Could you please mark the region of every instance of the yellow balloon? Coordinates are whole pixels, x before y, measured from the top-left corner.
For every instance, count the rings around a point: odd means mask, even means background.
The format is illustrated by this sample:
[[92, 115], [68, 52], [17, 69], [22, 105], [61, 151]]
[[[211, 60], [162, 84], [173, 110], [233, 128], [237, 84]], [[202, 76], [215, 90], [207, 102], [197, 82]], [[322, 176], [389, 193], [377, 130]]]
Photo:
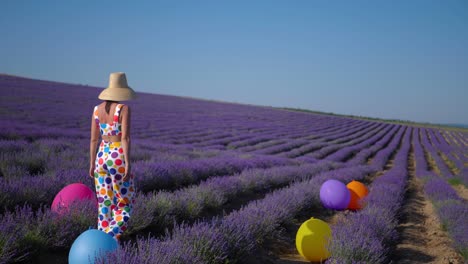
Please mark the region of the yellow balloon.
[[315, 262], [322, 261], [330, 257], [330, 254], [326, 248], [331, 238], [331, 230], [328, 224], [322, 220], [318, 219], [312, 217], [312, 218], [306, 221], [302, 224], [298, 230], [296, 237], [296, 247], [300, 255], [306, 259]]

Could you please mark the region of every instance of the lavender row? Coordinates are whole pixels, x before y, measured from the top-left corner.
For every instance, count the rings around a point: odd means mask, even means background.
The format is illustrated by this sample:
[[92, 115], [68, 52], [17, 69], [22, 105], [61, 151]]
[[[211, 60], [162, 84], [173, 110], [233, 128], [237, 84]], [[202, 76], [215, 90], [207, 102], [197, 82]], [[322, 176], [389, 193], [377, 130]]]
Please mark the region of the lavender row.
[[[399, 132], [403, 130], [404, 128], [403, 127], [399, 125], [395, 125], [389, 133], [388, 133], [377, 142], [376, 142], [370, 147], [360, 151], [354, 155], [351, 159], [347, 160], [347, 164], [351, 165], [355, 165], [364, 164], [368, 161], [368, 159], [377, 153], [381, 150], [386, 149], [387, 146], [390, 145], [394, 138], [398, 138]], [[384, 163], [382, 166], [377, 166], [383, 168]], [[398, 141], [396, 142], [399, 142], [399, 138]]]
[[[360, 135], [357, 135], [353, 132], [351, 133], [345, 130], [334, 136], [330, 136], [316, 140], [313, 140], [312, 142], [304, 140], [300, 140], [292, 142], [288, 142], [288, 143], [281, 146], [277, 146], [267, 149], [263, 149], [256, 152], [259, 153], [272, 154], [276, 154], [280, 153], [280, 156], [289, 157], [296, 157], [305, 153], [309, 153], [313, 151], [317, 150], [323, 147], [335, 147], [338, 145], [331, 145], [337, 142], [325, 142], [323, 141], [333, 140], [338, 141], [351, 139]], [[344, 134], [348, 134], [351, 136], [344, 136]]]
[[180, 161], [173, 161], [161, 163], [153, 163], [143, 162], [135, 163], [133, 173], [138, 176], [137, 181], [137, 187], [143, 192], [147, 192], [162, 189], [172, 189], [196, 183], [202, 180], [213, 176], [222, 175], [230, 175], [241, 172], [243, 170], [251, 168], [266, 168], [278, 166], [290, 165], [299, 163], [283, 158], [271, 156], [259, 156], [261, 155], [243, 157], [237, 156], [225, 155], [225, 156], [206, 159]]
[[305, 137], [307, 137], [311, 135], [315, 135], [315, 138], [323, 138], [329, 135], [333, 135], [341, 132], [345, 129], [351, 130], [353, 128], [357, 126], [361, 126], [364, 124], [355, 120], [344, 120], [338, 123], [332, 124], [325, 122], [312, 126], [305, 122], [304, 127], [301, 132], [294, 133], [290, 133], [290, 128], [285, 126], [285, 130], [287, 133], [288, 137], [292, 139], [296, 139], [304, 136], [305, 133], [309, 135]]
[[464, 166], [461, 170], [458, 175], [454, 175], [452, 171], [448, 167], [439, 154], [437, 149], [430, 144], [426, 135], [423, 131], [421, 134], [421, 144], [426, 153], [427, 157], [430, 159], [432, 159], [435, 164], [432, 164], [438, 169], [437, 173], [441, 173], [439, 175], [448, 180], [459, 180], [466, 186], [468, 186], [468, 170]]
[[466, 261], [468, 261], [468, 222], [465, 220], [468, 219], [468, 204], [458, 196], [456, 192], [444, 177], [443, 179], [433, 172], [428, 170], [428, 167], [424, 157], [424, 151], [418, 137], [414, 141], [415, 156], [416, 164], [416, 176], [424, 181], [424, 193], [434, 204], [438, 217], [442, 224], [443, 229], [447, 231], [449, 235], [452, 239], [454, 248], [459, 252]]
[[[311, 138], [309, 137], [314, 136], [314, 141], [323, 142], [328, 142], [333, 141], [336, 143], [344, 142], [349, 138], [347, 137], [352, 137], [356, 132], [361, 131], [370, 127], [373, 123], [364, 122], [348, 123], [344, 122], [340, 124], [335, 124], [335, 125], [324, 130], [314, 131], [313, 135], [310, 135], [303, 139]], [[287, 135], [291, 138], [298, 138], [295, 136]]]
[[329, 250], [333, 256], [326, 263], [385, 263], [388, 259], [391, 247], [391, 242], [395, 240], [397, 236], [396, 227], [398, 223], [398, 212], [403, 202], [408, 174], [407, 168], [408, 164], [408, 157], [411, 144], [410, 140], [411, 136], [411, 131], [407, 131], [403, 139], [400, 150], [396, 154], [393, 167], [381, 176], [374, 180], [370, 188], [369, 194], [364, 201], [366, 205], [364, 209], [339, 220], [333, 225], [332, 230], [333, 238], [330, 245]]
[[324, 158], [327, 160], [339, 162], [342, 162], [346, 160], [351, 156], [352, 157], [354, 153], [356, 153], [367, 147], [371, 146], [372, 145], [376, 142], [381, 139], [392, 129], [392, 125], [386, 125], [383, 129], [374, 135], [363, 141], [357, 144], [349, 146], [344, 147]]
[[[133, 105], [139, 114], [134, 119], [134, 134], [155, 137], [157, 141], [159, 136], [168, 135], [175, 136], [174, 140], [192, 134], [181, 134], [185, 131], [190, 133], [195, 131], [204, 132], [200, 127], [216, 136], [229, 127], [233, 133], [244, 131], [256, 131], [252, 135], [257, 135], [258, 128], [268, 128], [272, 130], [300, 127], [299, 131], [310, 132], [317, 131], [313, 127], [328, 127], [332, 130], [339, 127], [346, 122], [350, 124], [358, 124], [358, 120], [352, 122], [348, 119], [274, 110], [270, 108], [264, 108], [233, 104], [226, 104], [166, 96], [145, 94]], [[2, 104], [5, 108], [4, 121], [9, 122], [8, 118], [14, 119], [20, 117], [29, 124], [46, 124], [40, 128], [25, 128], [24, 131], [31, 130], [39, 131], [53, 125], [57, 135], [70, 135], [74, 133], [78, 136], [88, 137], [89, 121], [89, 109], [99, 101], [94, 97], [98, 92], [97, 87], [89, 87], [24, 79], [6, 76], [0, 80], [1, 87], [14, 87], [14, 89], [2, 89]], [[73, 98], [79, 98], [82, 103], [78, 106], [71, 104], [66, 100], [73, 94]], [[460, 138], [460, 143], [466, 137], [462, 134], [453, 132], [455, 137]], [[17, 93], [28, 95], [23, 97], [18, 97]], [[23, 109], [17, 109], [17, 105], [23, 105]], [[59, 131], [58, 128], [73, 128]], [[70, 111], [59, 111], [59, 109], [70, 109]], [[251, 121], [245, 122], [247, 116]], [[444, 144], [439, 137], [438, 142]], [[78, 133], [74, 132], [78, 126]], [[42, 135], [48, 135], [48, 131]], [[291, 131], [291, 136], [295, 133]]]
[[436, 211], [440, 220], [442, 224], [443, 229], [447, 231], [453, 242], [454, 248], [460, 253], [464, 260], [464, 261], [468, 261], [468, 224], [466, 219], [468, 219], [468, 206], [466, 201], [461, 201], [458, 199], [445, 199], [436, 203]]
[[[267, 237], [277, 230], [280, 224], [290, 220], [301, 211], [321, 208], [319, 196], [319, 190], [322, 183], [331, 177], [346, 182], [355, 179], [359, 180], [376, 171], [367, 166], [358, 166], [351, 168], [346, 168], [325, 172], [308, 180], [298, 182], [289, 186], [266, 195], [264, 199], [251, 202], [246, 206], [222, 218], [215, 218], [210, 221], [198, 222], [191, 226], [184, 224], [175, 226], [172, 233], [161, 239], [145, 238], [138, 239], [135, 244], [127, 244], [117, 251], [106, 257], [106, 261], [114, 263], [182, 263], [196, 261], [196, 263], [241, 263], [261, 246]], [[100, 263], [106, 262], [102, 259]]]
[[[82, 147], [89, 143], [89, 139], [76, 139], [70, 141], [65, 137], [54, 138], [48, 137], [46, 138], [36, 138], [32, 141], [17, 139], [19, 140], [0, 140], [0, 178], [9, 179], [27, 176], [39, 176], [43, 175], [52, 176], [59, 170], [79, 168], [83, 168], [83, 174], [86, 174], [88, 167], [88, 160], [89, 150]], [[229, 152], [224, 152], [207, 150], [203, 151], [185, 146], [179, 146], [156, 143], [151, 143], [144, 140], [135, 140], [135, 149], [132, 154], [131, 159], [133, 161], [164, 162], [172, 160], [185, 160], [226, 154]]]
[[0, 216], [0, 263], [29, 262], [36, 256], [55, 250], [68, 250], [78, 235], [87, 230], [90, 226], [96, 228], [96, 208], [94, 203], [83, 201], [70, 205], [70, 212], [60, 216], [46, 207], [42, 207], [38, 210], [33, 210], [29, 205], [17, 206], [13, 212], [6, 212]]
[[350, 140], [345, 143], [335, 144], [329, 146], [321, 149], [312, 153], [307, 154], [307, 156], [310, 156], [314, 158], [321, 159], [322, 159], [344, 147], [349, 146], [360, 143], [370, 136], [374, 135], [376, 133], [384, 127], [384, 124], [379, 124], [377, 123], [372, 125], [369, 129], [363, 130], [357, 133], [355, 133], [353, 137], [348, 137], [345, 139]]
[[[235, 136], [231, 133], [227, 133], [221, 132], [222, 133], [204, 132], [196, 134], [189, 133], [186, 135], [175, 134], [178, 132], [173, 131], [170, 139], [159, 138], [159, 139], [172, 144], [192, 144], [196, 145], [198, 143], [204, 143], [209, 142], [213, 144], [218, 141], [220, 142], [224, 142], [227, 138]], [[199, 146], [203, 146], [203, 144], [199, 144]]]
[[50, 205], [52, 202], [56, 194], [64, 187], [72, 183], [82, 183], [94, 190], [94, 181], [90, 177], [85, 175], [82, 169], [66, 169], [57, 171], [53, 176], [26, 176], [10, 180], [6, 180], [0, 177], [0, 203], [2, 206], [0, 212], [11, 210], [17, 205], [29, 204], [34, 209], [38, 208], [42, 205]]
[[237, 149], [239, 151], [246, 152], [250, 152], [261, 149], [271, 147], [277, 145], [283, 144], [287, 141], [284, 139], [275, 139], [273, 140], [267, 141], [259, 143], [254, 145], [242, 147]]
[[440, 132], [439, 130], [431, 129], [426, 130], [431, 134], [433, 138], [438, 138], [437, 143], [435, 143], [435, 146], [437, 150], [437, 152], [453, 173], [454, 174], [459, 174], [460, 170], [463, 170], [464, 166], [463, 161], [454, 157], [455, 156], [451, 154], [454, 152], [454, 149], [443, 136]]
[[[145, 195], [140, 193], [137, 197], [134, 211], [132, 215], [132, 221], [131, 228], [126, 232], [125, 236], [139, 234], [141, 230], [155, 225], [160, 232], [169, 227], [175, 222], [189, 221], [200, 217], [202, 213], [208, 209], [217, 211], [225, 203], [238, 195], [253, 192], [261, 192], [279, 187], [294, 181], [308, 179], [321, 172], [339, 167], [326, 161], [320, 164], [310, 165], [281, 167], [263, 170], [259, 169], [248, 170], [238, 175], [212, 178], [197, 185], [173, 192], [160, 191], [156, 194]], [[47, 206], [43, 206], [34, 212], [33, 208], [28, 205], [16, 208], [13, 212], [5, 212], [0, 218], [0, 228], [3, 232], [0, 236], [0, 241], [10, 241], [0, 248], [4, 260], [19, 260], [38, 253], [33, 247], [34, 246], [51, 251], [58, 248], [69, 248], [75, 237], [89, 226], [95, 226], [96, 216], [94, 207], [90, 207], [85, 203], [79, 203], [71, 209], [71, 214], [62, 217], [52, 212]], [[63, 231], [61, 225], [66, 224], [74, 227], [69, 230]], [[17, 223], [16, 227], [12, 228], [13, 223]], [[85, 204], [84, 208], [80, 207]]]
[[[68, 138], [49, 138], [38, 138], [33, 141], [21, 140], [0, 140], [0, 178], [9, 179], [27, 176], [53, 176], [57, 170], [83, 168], [84, 175], [87, 171], [89, 150], [81, 146], [89, 144], [89, 139], [75, 139], [69, 142]], [[131, 158], [132, 162], [142, 161], [157, 162], [164, 162], [174, 160], [182, 161], [183, 160], [205, 158], [216, 156], [227, 155], [226, 151], [222, 152], [214, 150], [205, 150], [195, 149], [191, 147], [171, 145], [149, 142], [145, 140], [135, 140], [135, 149], [132, 153]]]
[[[176, 161], [154, 162], [135, 162], [133, 172], [136, 176], [136, 188], [143, 192], [148, 192], [163, 189], [173, 189], [197, 183], [212, 176], [223, 175], [231, 175], [252, 168], [268, 168], [278, 166], [300, 164], [283, 158], [270, 156], [240, 157], [225, 154], [217, 157]], [[70, 169], [66, 167], [66, 162], [55, 160], [65, 169], [58, 169], [47, 175], [28, 175], [11, 179], [0, 178], [0, 201], [2, 205], [0, 212], [6, 209], [11, 210], [15, 205], [26, 203], [36, 208], [43, 204], [50, 204], [58, 192], [67, 185], [73, 183], [84, 183], [94, 190], [94, 182], [86, 174], [86, 155], [82, 155], [82, 169]], [[72, 160], [72, 164], [80, 164], [76, 160]]]
[[246, 170], [237, 175], [214, 177], [202, 182], [198, 185], [180, 189], [174, 192], [161, 191], [157, 193], [141, 194], [136, 198], [135, 210], [133, 214], [131, 227], [126, 233], [126, 235], [131, 235], [145, 229], [161, 231], [167, 228], [170, 228], [173, 222], [192, 221], [200, 217], [204, 212], [208, 211], [212, 212], [220, 209], [228, 202], [237, 197], [252, 194], [258, 195], [265, 192], [288, 184], [295, 181], [308, 179], [322, 172], [338, 168], [344, 166], [328, 162], [322, 162], [310, 165], [276, 167], [268, 169], [256, 169]]
[[[270, 147], [265, 149], [256, 150], [255, 153], [266, 154], [275, 154], [283, 152], [287, 152], [299, 147], [300, 147], [310, 142], [308, 140], [304, 140], [298, 139], [300, 140], [292, 140], [288, 142], [287, 142], [283, 145]], [[352, 139], [359, 136], [354, 133], [356, 131], [349, 132], [351, 131], [344, 130], [339, 133], [319, 140], [320, 143], [323, 140], [327, 141], [328, 140], [345, 140]], [[364, 129], [364, 130], [368, 130], [372, 129], [373, 126], [369, 126]], [[361, 131], [364, 128], [360, 128]], [[331, 143], [327, 144], [330, 145]], [[344, 135], [349, 135], [347, 136]]]
[[413, 132], [413, 140], [415, 159], [415, 172], [416, 176], [420, 178], [425, 180], [425, 191], [428, 196], [433, 200], [439, 201], [445, 199], [459, 199], [455, 191], [447, 182], [446, 178], [440, 178], [435, 172], [430, 170], [429, 163], [426, 159], [426, 155], [422, 144], [418, 136], [419, 134], [419, 129], [416, 128]]
[[353, 124], [349, 126], [341, 126], [340, 129], [334, 130], [333, 132], [323, 133], [320, 135], [323, 136], [322, 140], [326, 142], [331, 142], [339, 144], [350, 140], [354, 138], [356, 132], [357, 133], [372, 128], [372, 126], [376, 125], [373, 123], [365, 122], [361, 122], [359, 123]]
[[465, 132], [464, 134], [460, 133], [457, 134], [459, 135], [456, 135], [459, 140], [465, 147], [468, 146], [468, 134]]
[[295, 148], [289, 151], [281, 153], [281, 157], [282, 156], [290, 158], [297, 158], [322, 148], [330, 145], [330, 143], [326, 142], [322, 142], [312, 141], [312, 143], [305, 144], [298, 148]]
[[[301, 139], [306, 140], [310, 139], [310, 135], [304, 137], [304, 131], [297, 135], [292, 134], [290, 130], [274, 128], [269, 132], [260, 134], [245, 140], [231, 142], [228, 144], [228, 148], [241, 150], [242, 151], [249, 151], [247, 149], [252, 148], [252, 150], [259, 149], [261, 143], [264, 142], [271, 141], [277, 139], [283, 138], [296, 139]], [[318, 132], [313, 138], [320, 138]], [[311, 130], [306, 132], [310, 134]], [[322, 132], [321, 130], [320, 134], [321, 136]], [[254, 146], [257, 145], [259, 146]]]
[[253, 153], [260, 154], [265, 154], [272, 155], [277, 154], [283, 152], [289, 151], [293, 149], [304, 145], [308, 143], [310, 141], [298, 139], [300, 140], [290, 140], [283, 144], [266, 148], [253, 151]]
[[[238, 133], [241, 135], [233, 135], [230, 137], [228, 137], [220, 139], [216, 139], [205, 141], [204, 142], [195, 144], [195, 146], [207, 146], [220, 144], [228, 147], [229, 148], [233, 148], [233, 146], [235, 146], [238, 141], [242, 142], [241, 145], [246, 145], [248, 141], [250, 141], [252, 137], [252, 134], [248, 133]], [[283, 133], [283, 136], [292, 137], [291, 132], [292, 131], [288, 131], [288, 132]], [[261, 132], [256, 135], [264, 136], [263, 135], [267, 134], [271, 134], [271, 131], [265, 133]], [[308, 133], [306, 132], [298, 132], [301, 137]], [[276, 136], [280, 137], [281, 135], [276, 134]], [[264, 154], [271, 154], [266, 152], [265, 152]], [[272, 139], [271, 136], [270, 139]]]
[[[281, 152], [280, 156], [291, 158], [296, 158], [333, 144], [339, 144], [340, 142], [344, 142], [348, 140], [348, 137], [361, 130], [366, 128], [366, 126], [361, 124], [350, 127], [346, 126], [335, 131], [332, 133], [320, 133], [315, 135], [314, 139], [306, 144], [299, 147], [296, 147], [288, 151], [284, 151], [284, 149], [278, 150]], [[279, 152], [275, 150], [275, 154]]]
[[[306, 130], [305, 128], [301, 133], [297, 130], [298, 124], [295, 125], [297, 126], [291, 126], [294, 127], [297, 131], [297, 132], [291, 131], [290, 126], [288, 126], [288, 130], [284, 129], [280, 129], [282, 128], [278, 126], [259, 125], [253, 121], [250, 125], [246, 125], [245, 122], [242, 124], [236, 125], [235, 131], [239, 132], [235, 134], [243, 136], [247, 128], [248, 130], [250, 135], [259, 135], [258, 131], [268, 133], [274, 131], [279, 131], [283, 130], [287, 134], [291, 135], [292, 136], [296, 133], [299, 135], [312, 131], [310, 128], [315, 126], [311, 125], [305, 126]], [[225, 128], [222, 129], [214, 130], [213, 134], [215, 135], [224, 130], [228, 130]], [[173, 138], [177, 138], [177, 134], [173, 134]], [[222, 123], [226, 123], [224, 119]], [[186, 128], [186, 130], [190, 130], [190, 128]], [[184, 142], [182, 141], [175, 141], [178, 142]], [[264, 128], [262, 129], [257, 129], [259, 128]], [[238, 128], [242, 127], [242, 129]], [[197, 139], [197, 141], [201, 141], [199, 140]], [[226, 143], [225, 141], [224, 144]]]
[[450, 172], [450, 171], [437, 152], [437, 150], [430, 141], [428, 136], [427, 135], [427, 129], [421, 129], [422, 134], [421, 139], [421, 143], [426, 152], [430, 157], [430, 158], [434, 160], [435, 164], [440, 171], [441, 175], [442, 176], [446, 178], [452, 178], [453, 176], [452, 172]]
[[[358, 159], [363, 159], [363, 157], [371, 160], [367, 163], [371, 166], [376, 170], [383, 170], [386, 164], [389, 159], [395, 152], [399, 147], [400, 142], [403, 135], [407, 127], [402, 126], [396, 134], [390, 135], [386, 135], [392, 137], [390, 143], [383, 139], [369, 149], [363, 151], [358, 153], [355, 157], [347, 161], [345, 164], [350, 167], [360, 165], [366, 163], [360, 160], [358, 164]], [[305, 162], [314, 163], [320, 160], [307, 156], [301, 156], [296, 159]], [[372, 157], [370, 157], [369, 152], [376, 154]]]
[[389, 159], [392, 155], [396, 155], [397, 151], [401, 146], [402, 142], [402, 139], [405, 133], [409, 128], [405, 126], [403, 126], [392, 140], [385, 148], [381, 150], [374, 156], [370, 162], [371, 166], [372, 166], [378, 170], [384, 170], [387, 163]]
[[[132, 122], [132, 133], [136, 138], [152, 137], [160, 143], [168, 143], [172, 142], [183, 143], [185, 139], [192, 140], [196, 133], [216, 136], [226, 131], [234, 135], [243, 135], [249, 130], [253, 136], [280, 130], [293, 136], [297, 133], [307, 134], [314, 133], [322, 129], [338, 127], [348, 124], [370, 123], [343, 118], [278, 110], [271, 108], [214, 102], [169, 96], [146, 94], [142, 93], [136, 100], [128, 103], [138, 115], [134, 116]], [[26, 79], [8, 76], [1, 76], [0, 81], [2, 104], [4, 110], [0, 117], [5, 122], [17, 122], [12, 127], [19, 127], [21, 123], [25, 124], [21, 133], [7, 133], [7, 137], [11, 139], [28, 137], [33, 138], [37, 135], [52, 135], [80, 137], [85, 138], [89, 137], [89, 123], [92, 107], [100, 102], [96, 97], [100, 90], [96, 87], [92, 87]], [[71, 98], [80, 100], [79, 106], [70, 102]]]
[[39, 138], [33, 142], [29, 142], [25, 140], [0, 140], [0, 179], [15, 179], [19, 177], [26, 176], [43, 175], [52, 176], [54, 171], [71, 168], [84, 167], [89, 163], [86, 151], [78, 146], [86, 142], [84, 139], [78, 139], [73, 142], [69, 142], [62, 138], [58, 139], [44, 138]]
[[446, 136], [447, 136], [451, 145], [457, 147], [466, 147], [463, 145], [463, 141], [461, 141], [459, 137], [458, 137], [456, 133], [447, 131], [444, 131]]
[[67, 137], [76, 139], [80, 139], [86, 138], [86, 135], [81, 132], [72, 129], [68, 129], [52, 127], [48, 127], [38, 124], [30, 124], [15, 120], [0, 118], [0, 122], [2, 125], [2, 130], [0, 130], [0, 139], [7, 140], [18, 140], [18, 139], [30, 141], [39, 138], [62, 137]]
[[261, 143], [269, 141], [274, 140], [275, 136], [271, 133], [269, 134], [263, 134], [243, 140], [231, 142], [228, 144], [228, 148], [233, 149], [238, 149], [256, 145]]

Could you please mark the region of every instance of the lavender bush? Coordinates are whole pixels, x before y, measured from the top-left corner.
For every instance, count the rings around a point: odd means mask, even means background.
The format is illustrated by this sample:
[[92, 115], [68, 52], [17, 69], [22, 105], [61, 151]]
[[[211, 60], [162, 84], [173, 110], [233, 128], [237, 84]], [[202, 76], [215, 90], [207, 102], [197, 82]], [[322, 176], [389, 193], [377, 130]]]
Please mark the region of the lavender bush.
[[[423, 136], [415, 137], [414, 144], [415, 148], [416, 170], [416, 175], [424, 181], [424, 193], [433, 203], [444, 230], [448, 232], [449, 236], [452, 238], [454, 247], [462, 256], [466, 260], [468, 260], [468, 220], [468, 206], [447, 181], [447, 177], [437, 175], [436, 173], [430, 170], [428, 164], [424, 158], [425, 153], [423, 145], [420, 141], [421, 138], [427, 141], [427, 138]], [[429, 146], [428, 140], [424, 146]]]
[[401, 147], [395, 157], [394, 166], [383, 175], [374, 180], [370, 188], [369, 194], [364, 200], [366, 207], [360, 211], [345, 218], [342, 218], [332, 226], [332, 230], [333, 238], [329, 247], [332, 256], [326, 263], [338, 263], [346, 259], [346, 262], [381, 263], [388, 261], [388, 259], [391, 242], [395, 240], [397, 236], [396, 228], [398, 221], [398, 211], [401, 206], [404, 197], [406, 181], [408, 176], [407, 167], [407, 163], [410, 147], [410, 143], [411, 131], [407, 131], [402, 140]]

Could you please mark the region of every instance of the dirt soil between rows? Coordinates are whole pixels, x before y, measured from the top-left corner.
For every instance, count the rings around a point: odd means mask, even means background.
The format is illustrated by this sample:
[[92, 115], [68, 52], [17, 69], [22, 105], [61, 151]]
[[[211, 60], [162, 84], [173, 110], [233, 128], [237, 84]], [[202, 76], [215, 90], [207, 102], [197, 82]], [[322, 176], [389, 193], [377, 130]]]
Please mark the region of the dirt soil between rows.
[[464, 186], [460, 184], [461, 185], [457, 185], [453, 186], [453, 187], [457, 193], [459, 197], [463, 198], [466, 201], [468, 201], [468, 188], [467, 188]]
[[339, 214], [345, 214], [350, 212], [344, 211], [337, 213], [335, 211], [326, 209], [322, 209], [318, 210], [305, 210], [298, 215], [289, 223], [283, 224], [280, 232], [273, 237], [267, 239], [261, 249], [243, 262], [246, 264], [288, 264], [307, 263], [311, 263], [302, 257], [298, 252], [295, 245], [295, 238], [297, 231], [303, 222], [313, 217], [320, 219], [332, 225], [336, 220]]
[[464, 263], [462, 257], [451, 247], [451, 242], [446, 233], [441, 228], [441, 224], [437, 216], [432, 204], [423, 194], [422, 190], [423, 184], [411, 171], [407, 188], [407, 196], [403, 207], [399, 225], [397, 229], [400, 235], [400, 239], [394, 251], [392, 259], [393, 263], [437, 263], [458, 264]]
[[[441, 224], [437, 216], [432, 203], [423, 195], [423, 185], [421, 180], [415, 177], [414, 170], [414, 156], [410, 155], [409, 176], [405, 199], [401, 211], [400, 222], [397, 228], [399, 235], [399, 239], [390, 258], [390, 263], [429, 263], [452, 264], [460, 264], [464, 263], [463, 258], [455, 251], [451, 245], [451, 241], [446, 232], [441, 229]], [[267, 240], [265, 245], [251, 258], [247, 260], [246, 264], [287, 264], [310, 263], [299, 255], [295, 247], [295, 235], [300, 225], [310, 217], [311, 215], [303, 212], [290, 223], [286, 225], [279, 236], [275, 238]], [[325, 221], [332, 225], [341, 217], [346, 217], [347, 211], [335, 213], [326, 209], [321, 212], [317, 212], [316, 217]], [[371, 176], [366, 183], [369, 184], [375, 178], [379, 176], [392, 167], [391, 159], [385, 170]], [[458, 188], [457, 191], [461, 197], [466, 198], [467, 188]]]

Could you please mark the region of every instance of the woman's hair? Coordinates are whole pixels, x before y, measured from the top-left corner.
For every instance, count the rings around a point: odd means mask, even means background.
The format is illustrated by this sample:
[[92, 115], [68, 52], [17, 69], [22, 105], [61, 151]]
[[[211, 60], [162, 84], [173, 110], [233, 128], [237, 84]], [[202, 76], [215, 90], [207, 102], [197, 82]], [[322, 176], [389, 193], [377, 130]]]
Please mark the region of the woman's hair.
[[105, 109], [107, 114], [109, 114], [111, 104], [115, 102], [117, 103], [117, 101], [106, 100], [106, 102]]

